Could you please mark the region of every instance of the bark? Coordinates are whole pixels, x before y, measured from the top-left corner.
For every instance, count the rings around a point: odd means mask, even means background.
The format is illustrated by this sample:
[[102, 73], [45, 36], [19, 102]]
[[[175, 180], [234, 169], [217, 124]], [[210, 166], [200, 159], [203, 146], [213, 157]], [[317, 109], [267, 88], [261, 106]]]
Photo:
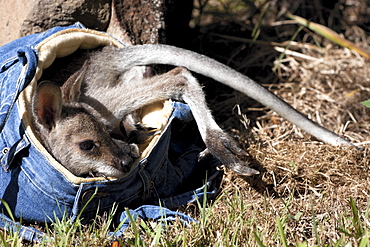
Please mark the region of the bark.
[[88, 0], [40, 0], [38, 1], [34, 1], [26, 18], [23, 22], [20, 32], [21, 36], [23, 36], [34, 33], [41, 32], [56, 26], [65, 26], [70, 25], [78, 21], [84, 24], [86, 27], [98, 30], [106, 30], [109, 24], [111, 8], [111, 0], [105, 0], [94, 1]]
[[[128, 44], [140, 44], [169, 43], [182, 46], [189, 40], [189, 25], [193, 4], [193, 0], [85, 0], [15, 0], [2, 6], [2, 12], [4, 15], [0, 16], [0, 30], [7, 35], [0, 36], [0, 45], [4, 44], [12, 40], [29, 34], [42, 32], [56, 26], [66, 26], [74, 24], [76, 22], [80, 22], [88, 28], [107, 32]], [[13, 10], [15, 9], [22, 9], [23, 13]]]

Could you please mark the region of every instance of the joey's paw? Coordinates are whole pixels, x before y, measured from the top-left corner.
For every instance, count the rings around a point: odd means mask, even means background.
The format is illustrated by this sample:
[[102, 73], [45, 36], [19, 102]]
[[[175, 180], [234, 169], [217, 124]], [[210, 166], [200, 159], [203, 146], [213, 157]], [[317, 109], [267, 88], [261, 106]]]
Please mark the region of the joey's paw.
[[258, 175], [259, 173], [260, 172], [256, 170], [248, 167], [247, 168], [246, 164], [239, 159], [233, 154], [229, 154], [231, 155], [226, 155], [222, 157], [218, 157], [216, 156], [221, 162], [224, 165], [229, 169], [230, 169], [239, 175], [246, 176]]
[[261, 173], [260, 172], [254, 169], [250, 168], [243, 164], [237, 163], [228, 163], [230, 164], [226, 164], [225, 166], [238, 174], [238, 175], [247, 176], [257, 175]]
[[211, 155], [211, 153], [209, 149], [207, 147], [206, 149], [199, 153], [198, 156], [198, 162], [203, 159], [209, 155]]
[[102, 177], [109, 181], [110, 180], [105, 174], [97, 172], [95, 172], [91, 170], [88, 172], [88, 177], [91, 178]]
[[212, 131], [207, 131], [206, 142], [207, 149], [202, 152], [200, 156], [204, 157], [205, 154], [211, 153], [220, 160], [223, 165], [240, 175], [247, 176], [255, 175], [260, 173], [258, 171], [248, 167], [236, 156], [239, 155], [247, 155], [247, 153], [242, 149], [238, 147], [237, 143], [226, 134], [220, 130], [210, 130]]

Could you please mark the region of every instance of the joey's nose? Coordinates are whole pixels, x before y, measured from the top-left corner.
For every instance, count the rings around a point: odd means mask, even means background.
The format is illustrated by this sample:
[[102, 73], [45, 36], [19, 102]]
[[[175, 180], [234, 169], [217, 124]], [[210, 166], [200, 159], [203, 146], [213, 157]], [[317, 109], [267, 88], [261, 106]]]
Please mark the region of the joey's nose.
[[121, 161], [121, 165], [122, 171], [126, 173], [130, 171], [132, 164], [132, 159], [125, 159], [127, 160], [123, 160]]

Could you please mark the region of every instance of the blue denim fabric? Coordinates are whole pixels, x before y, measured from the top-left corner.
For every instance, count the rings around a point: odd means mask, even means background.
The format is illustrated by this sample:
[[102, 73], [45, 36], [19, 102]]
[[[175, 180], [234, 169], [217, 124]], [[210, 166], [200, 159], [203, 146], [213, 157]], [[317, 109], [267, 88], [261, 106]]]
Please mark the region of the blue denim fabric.
[[[124, 207], [139, 208], [133, 211], [142, 218], [163, 219], [163, 212], [167, 214], [166, 220], [170, 220], [177, 215], [186, 222], [193, 219], [181, 214], [169, 210], [205, 197], [203, 183], [207, 188], [206, 198], [215, 196], [220, 175], [216, 168], [220, 164], [217, 159], [211, 158], [198, 161], [197, 156], [204, 147], [188, 106], [177, 102], [173, 103], [173, 112], [165, 130], [147, 158], [141, 160], [125, 179], [121, 179], [75, 184], [70, 181], [57, 169], [45, 159], [45, 155], [35, 148], [26, 133], [18, 112], [16, 101], [20, 93], [30, 82], [34, 76], [38, 60], [37, 52], [34, 48], [37, 44], [56, 32], [71, 28], [84, 28], [80, 23], [69, 27], [57, 27], [40, 34], [33, 34], [14, 41], [0, 48], [0, 103], [0, 198], [8, 204], [14, 216], [24, 222], [51, 222], [55, 216], [60, 218], [65, 214], [72, 219], [78, 216], [83, 208], [82, 216], [86, 222], [95, 217], [97, 208], [103, 213], [110, 210], [116, 202], [119, 206], [116, 222], [120, 222], [124, 217]], [[42, 237], [42, 233], [32, 228], [22, 226], [7, 217], [4, 205], [0, 202], [0, 227], [9, 230], [18, 232], [22, 238], [32, 241], [39, 241]], [[120, 230], [112, 236], [117, 237], [128, 224], [124, 224]]]
[[130, 223], [129, 213], [135, 222], [138, 218], [155, 220], [159, 222], [163, 222], [174, 221], [178, 218], [183, 224], [187, 225], [192, 222], [198, 222], [190, 217], [182, 213], [172, 211], [166, 208], [157, 206], [149, 205], [143, 205], [136, 209], [122, 212], [119, 214], [118, 221], [122, 226], [115, 231], [110, 233], [110, 237], [113, 239], [117, 239], [123, 234], [125, 229], [130, 226], [131, 222]]

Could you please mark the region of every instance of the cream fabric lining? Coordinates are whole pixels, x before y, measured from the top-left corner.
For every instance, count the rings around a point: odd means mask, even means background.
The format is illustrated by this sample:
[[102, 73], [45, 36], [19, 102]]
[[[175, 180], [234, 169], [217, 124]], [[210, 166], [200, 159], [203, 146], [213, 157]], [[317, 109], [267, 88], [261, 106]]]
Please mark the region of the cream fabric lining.
[[[92, 49], [101, 46], [112, 46], [123, 47], [122, 44], [107, 34], [92, 30], [86, 29], [79, 29], [75, 28], [61, 31], [49, 37], [35, 47], [39, 54], [39, 61], [35, 76], [30, 84], [21, 94], [17, 102], [20, 116], [25, 126], [27, 134], [31, 141], [44, 155], [48, 162], [61, 172], [68, 180], [75, 184], [97, 181], [107, 180], [104, 178], [86, 178], [78, 177], [74, 175], [52, 157], [40, 142], [32, 128], [31, 100], [37, 86], [37, 82], [41, 77], [43, 70], [47, 68], [58, 58], [70, 55], [78, 49]], [[144, 125], [158, 129], [163, 130], [168, 122], [168, 118], [172, 112], [172, 107], [169, 101], [164, 101], [153, 104], [141, 110], [142, 122]], [[160, 132], [151, 139], [147, 146], [140, 147], [143, 151], [139, 160], [147, 156], [151, 149], [159, 139]]]

